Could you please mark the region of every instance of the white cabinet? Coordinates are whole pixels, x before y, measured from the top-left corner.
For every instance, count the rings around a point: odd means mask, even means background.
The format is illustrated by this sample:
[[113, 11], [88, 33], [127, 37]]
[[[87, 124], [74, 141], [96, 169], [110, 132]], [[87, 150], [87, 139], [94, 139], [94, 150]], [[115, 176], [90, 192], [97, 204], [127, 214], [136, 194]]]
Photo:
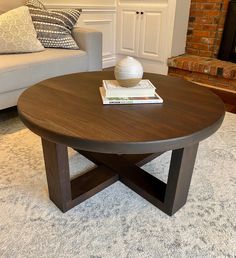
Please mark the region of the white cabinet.
[[185, 53], [186, 39], [189, 15], [190, 4], [191, 0], [117, 0], [117, 48], [117, 58], [120, 59], [124, 57], [124, 55], [130, 55], [136, 57], [142, 64], [146, 72], [151, 72], [156, 73], [167, 74], [168, 70], [167, 61], [169, 57], [180, 55]]
[[135, 6], [129, 6], [125, 7], [122, 7], [118, 8], [117, 27], [117, 43], [118, 53], [126, 54], [128, 55], [137, 56], [138, 54], [139, 37], [140, 25], [139, 9]]
[[123, 54], [130, 55], [146, 59], [161, 61], [165, 60], [164, 59], [165, 45], [166, 39], [165, 30], [167, 15], [167, 4], [157, 5], [132, 4], [126, 5], [125, 4], [118, 7], [117, 28], [117, 53]]
[[116, 10], [111, 8], [107, 9], [98, 9], [84, 8], [81, 16], [79, 19], [79, 21], [76, 26], [78, 26], [90, 28], [95, 29], [102, 32], [103, 36], [103, 68], [109, 67], [114, 65], [116, 61], [115, 40], [116, 34], [116, 17], [115, 12]]
[[140, 20], [140, 30], [139, 43], [140, 41], [139, 48], [139, 57], [147, 59], [157, 60], [160, 61], [164, 61], [165, 46], [166, 40], [165, 30], [167, 14], [167, 6], [160, 6], [158, 7], [143, 7], [141, 11]]

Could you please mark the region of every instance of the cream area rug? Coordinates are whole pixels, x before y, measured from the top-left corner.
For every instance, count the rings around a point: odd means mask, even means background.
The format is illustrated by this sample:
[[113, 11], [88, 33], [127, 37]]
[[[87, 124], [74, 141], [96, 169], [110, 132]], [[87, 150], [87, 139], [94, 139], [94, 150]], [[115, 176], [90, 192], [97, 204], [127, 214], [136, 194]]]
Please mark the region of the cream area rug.
[[[25, 128], [18, 118], [12, 118], [0, 123], [0, 254], [0, 258], [27, 257], [47, 257], [110, 258], [117, 257], [122, 258], [195, 257], [236, 257], [236, 114], [227, 113], [222, 126], [218, 132], [200, 144], [188, 198], [186, 205], [173, 216], [169, 217], [151, 204], [119, 182], [116, 183], [64, 214], [49, 200], [41, 146], [40, 138]], [[165, 181], [167, 177], [168, 165], [171, 153], [167, 153], [144, 166], [145, 170]], [[72, 177], [94, 166], [93, 164], [70, 149], [70, 165], [72, 172]]]

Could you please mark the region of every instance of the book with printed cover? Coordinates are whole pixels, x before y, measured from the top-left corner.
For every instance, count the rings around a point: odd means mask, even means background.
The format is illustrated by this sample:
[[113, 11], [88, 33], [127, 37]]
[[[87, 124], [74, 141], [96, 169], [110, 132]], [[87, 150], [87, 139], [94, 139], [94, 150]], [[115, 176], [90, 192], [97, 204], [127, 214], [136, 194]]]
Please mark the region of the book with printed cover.
[[143, 79], [145, 80], [141, 80], [136, 86], [132, 87], [124, 87], [120, 86], [118, 82], [115, 80], [103, 80], [103, 86], [105, 90], [105, 96], [108, 97], [150, 97], [154, 96], [156, 88], [155, 87], [149, 80]]
[[155, 92], [152, 96], [146, 97], [106, 97], [105, 93], [105, 89], [102, 87], [100, 87], [100, 92], [103, 104], [136, 104], [159, 103], [163, 103], [163, 99]]

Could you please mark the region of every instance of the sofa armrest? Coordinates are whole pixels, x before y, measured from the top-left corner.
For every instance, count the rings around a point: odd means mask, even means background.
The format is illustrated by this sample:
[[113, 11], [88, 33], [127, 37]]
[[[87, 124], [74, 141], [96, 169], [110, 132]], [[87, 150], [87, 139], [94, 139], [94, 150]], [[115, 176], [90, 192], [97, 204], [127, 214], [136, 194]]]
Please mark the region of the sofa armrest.
[[75, 40], [77, 43], [80, 49], [86, 51], [88, 54], [89, 64], [89, 68], [88, 66], [89, 71], [97, 71], [102, 70], [102, 33], [98, 31], [91, 29], [84, 28], [78, 27], [74, 27], [72, 31], [72, 35]]

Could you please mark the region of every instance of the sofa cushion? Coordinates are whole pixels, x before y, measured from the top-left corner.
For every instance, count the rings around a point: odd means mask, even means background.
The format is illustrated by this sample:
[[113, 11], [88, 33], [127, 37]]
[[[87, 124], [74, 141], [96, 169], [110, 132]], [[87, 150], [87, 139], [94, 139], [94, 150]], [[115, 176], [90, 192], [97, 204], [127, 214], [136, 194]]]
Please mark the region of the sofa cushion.
[[46, 51], [38, 53], [27, 54], [9, 55], [2, 55], [0, 65], [0, 93], [7, 92], [18, 89], [25, 88], [41, 81], [49, 78], [66, 74], [70, 73], [83, 72], [88, 70], [88, 56], [86, 52], [81, 50], [50, 49], [47, 49]]
[[78, 20], [80, 15], [81, 11], [80, 9], [55, 9], [47, 10], [42, 3], [37, 0], [28, 0], [27, 5], [29, 8], [33, 23], [37, 32], [38, 38], [45, 47], [52, 48], [59, 48], [78, 49], [78, 46], [75, 41], [71, 35], [71, 30]]
[[17, 8], [5, 13], [0, 16], [0, 54], [13, 53], [21, 53], [41, 51], [45, 49], [37, 38], [36, 32], [32, 22], [28, 7], [24, 6], [18, 8]]

